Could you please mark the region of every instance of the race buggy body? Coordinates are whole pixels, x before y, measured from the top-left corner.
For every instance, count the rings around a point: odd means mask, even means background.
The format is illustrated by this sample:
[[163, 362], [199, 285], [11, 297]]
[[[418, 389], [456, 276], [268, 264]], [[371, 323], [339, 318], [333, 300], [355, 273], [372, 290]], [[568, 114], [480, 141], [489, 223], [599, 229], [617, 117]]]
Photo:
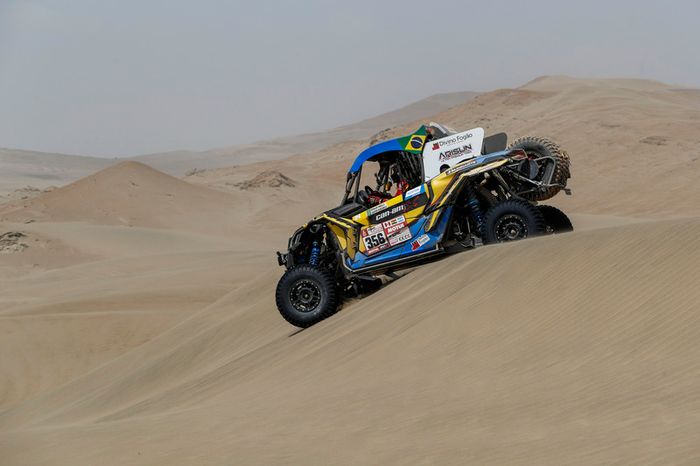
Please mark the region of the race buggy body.
[[432, 123], [407, 136], [378, 143], [360, 153], [347, 174], [345, 193], [340, 206], [322, 213], [293, 233], [285, 253], [278, 253], [278, 262], [287, 269], [276, 288], [276, 304], [283, 317], [294, 326], [308, 327], [333, 314], [348, 294], [361, 294], [376, 290], [382, 283], [378, 275], [393, 276], [394, 271], [488, 243], [510, 241], [543, 234], [573, 230], [570, 220], [557, 208], [536, 204], [564, 190], [570, 176], [568, 155], [555, 143], [545, 138], [523, 137], [507, 147], [507, 135], [501, 133], [485, 138], [483, 128], [477, 128], [459, 133], [438, 124]]

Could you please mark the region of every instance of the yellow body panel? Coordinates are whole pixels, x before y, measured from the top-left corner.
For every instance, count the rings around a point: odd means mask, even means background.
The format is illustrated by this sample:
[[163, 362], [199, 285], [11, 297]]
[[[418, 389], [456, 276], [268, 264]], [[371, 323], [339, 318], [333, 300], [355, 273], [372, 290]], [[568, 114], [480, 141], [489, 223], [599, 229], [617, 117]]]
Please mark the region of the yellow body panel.
[[334, 224], [330, 223], [328, 226], [332, 232], [336, 237], [339, 244], [342, 249], [347, 250], [347, 238], [345, 230]]
[[[470, 170], [466, 168], [474, 162], [470, 160], [457, 165], [452, 169], [437, 176], [424, 185], [423, 193], [429, 197], [427, 202], [403, 214], [406, 222], [409, 225], [421, 217], [428, 205], [436, 209], [429, 215], [426, 231], [430, 231], [437, 225], [445, 206], [460, 187], [460, 181], [468, 177], [491, 170], [500, 166], [508, 161], [500, 160]], [[356, 251], [366, 253], [366, 247], [363, 241], [357, 241], [361, 230], [372, 226], [370, 218], [378, 213], [411, 200], [404, 200], [404, 195], [398, 195], [380, 204], [355, 215], [351, 219], [331, 217], [325, 214], [317, 218], [327, 221], [330, 229], [337, 239], [339, 244], [353, 260]], [[375, 219], [378, 224], [382, 222]]]
[[424, 211], [426, 206], [424, 205], [423, 205], [404, 214], [406, 220], [409, 224], [416, 220], [417, 218], [421, 216]]
[[439, 199], [456, 175], [454, 174], [448, 175], [444, 173], [430, 180], [430, 187], [431, 185], [433, 196], [429, 203], [433, 203], [435, 200]]
[[430, 215], [427, 226], [426, 225], [425, 231], [427, 232], [431, 231], [437, 222], [438, 219], [441, 212], [441, 210], [437, 209], [439, 210], [436, 210], [431, 214]]
[[356, 225], [349, 220], [334, 218], [324, 214], [317, 218], [326, 220], [331, 231], [335, 236], [341, 248], [346, 251], [351, 259], [354, 259], [357, 243], [356, 245], [355, 232]]

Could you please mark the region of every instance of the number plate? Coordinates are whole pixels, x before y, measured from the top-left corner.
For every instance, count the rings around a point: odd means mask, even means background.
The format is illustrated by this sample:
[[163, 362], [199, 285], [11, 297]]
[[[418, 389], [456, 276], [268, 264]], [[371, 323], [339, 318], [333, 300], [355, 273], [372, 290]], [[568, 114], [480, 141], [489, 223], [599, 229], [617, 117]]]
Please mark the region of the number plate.
[[404, 216], [403, 215], [376, 225], [364, 228], [361, 231], [362, 240], [366, 250], [365, 254], [369, 256], [377, 253], [385, 249], [407, 241], [412, 237]]

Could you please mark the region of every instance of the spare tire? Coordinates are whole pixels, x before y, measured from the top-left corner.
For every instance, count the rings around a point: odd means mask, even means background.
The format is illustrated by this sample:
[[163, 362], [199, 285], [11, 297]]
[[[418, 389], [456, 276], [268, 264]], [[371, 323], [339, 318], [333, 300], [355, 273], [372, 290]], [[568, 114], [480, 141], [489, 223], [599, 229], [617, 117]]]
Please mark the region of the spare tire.
[[[540, 201], [552, 198], [567, 184], [567, 181], [570, 177], [570, 160], [568, 154], [556, 143], [547, 138], [530, 136], [527, 136], [516, 139], [507, 149], [521, 149], [525, 151], [530, 159], [534, 159], [540, 157], [552, 157], [555, 161], [554, 171], [552, 176], [551, 183], [561, 185], [552, 187], [537, 191], [525, 192], [518, 194], [522, 197], [532, 201]], [[534, 179], [541, 182], [545, 170], [546, 164], [540, 164], [539, 171]]]

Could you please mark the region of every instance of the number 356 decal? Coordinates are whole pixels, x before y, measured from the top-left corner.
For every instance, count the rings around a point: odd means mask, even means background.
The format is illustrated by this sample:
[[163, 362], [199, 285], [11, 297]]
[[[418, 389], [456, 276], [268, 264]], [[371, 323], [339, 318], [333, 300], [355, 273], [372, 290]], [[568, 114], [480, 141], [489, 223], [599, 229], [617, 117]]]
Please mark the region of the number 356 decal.
[[368, 250], [374, 248], [379, 247], [387, 243], [387, 239], [384, 232], [382, 231], [366, 236], [363, 239], [365, 246]]

